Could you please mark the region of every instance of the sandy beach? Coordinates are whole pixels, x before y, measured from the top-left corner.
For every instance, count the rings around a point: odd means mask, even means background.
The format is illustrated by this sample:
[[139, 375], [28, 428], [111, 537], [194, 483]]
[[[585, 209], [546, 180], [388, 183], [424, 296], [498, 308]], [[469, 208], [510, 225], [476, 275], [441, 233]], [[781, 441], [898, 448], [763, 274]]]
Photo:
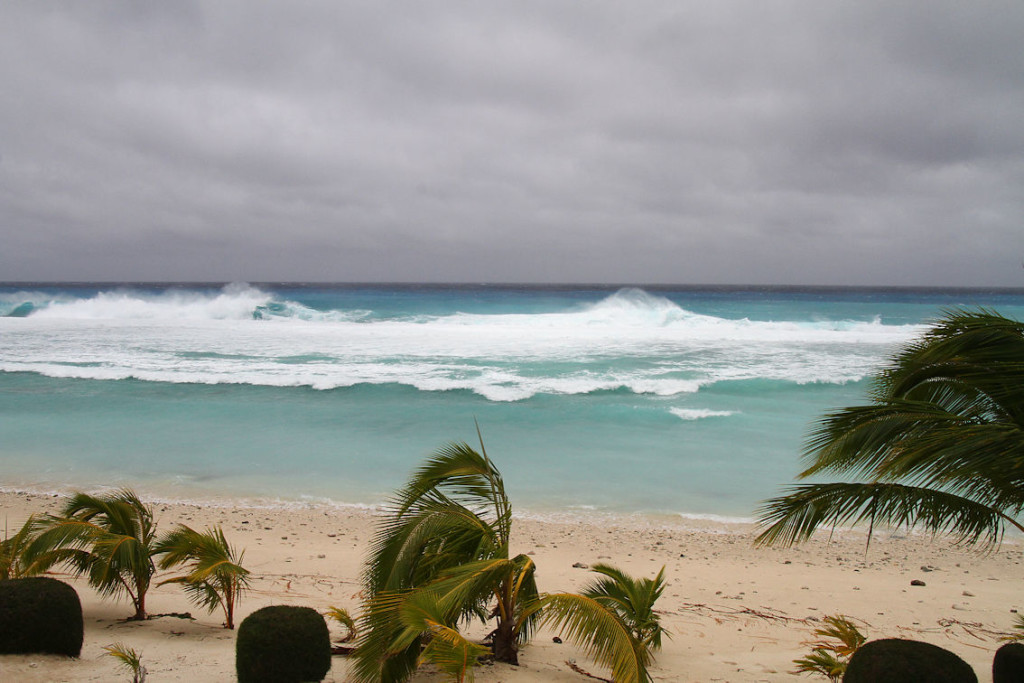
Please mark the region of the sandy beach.
[[[605, 561], [638, 576], [653, 576], [664, 564], [669, 587], [657, 605], [671, 634], [651, 671], [656, 681], [794, 681], [792, 660], [806, 653], [813, 629], [825, 615], [844, 614], [858, 621], [869, 638], [900, 637], [924, 640], [954, 651], [972, 665], [982, 681], [989, 679], [992, 655], [1013, 624], [1013, 612], [1020, 609], [1021, 544], [1014, 538], [989, 555], [955, 548], [948, 541], [915, 534], [877, 533], [865, 555], [865, 533], [846, 530], [830, 539], [827, 530], [807, 544], [789, 549], [753, 548], [751, 525], [669, 521], [646, 518], [543, 520], [526, 517], [515, 521], [512, 551], [531, 553], [538, 565], [541, 591], [577, 590], [591, 578], [585, 566]], [[332, 605], [358, 611], [360, 596], [359, 574], [376, 519], [373, 510], [331, 507], [263, 507], [152, 502], [161, 532], [181, 522], [197, 528], [220, 523], [231, 542], [245, 549], [245, 565], [253, 572], [252, 591], [244, 596], [236, 620], [270, 603], [304, 605], [323, 611]], [[152, 681], [233, 681], [235, 632], [222, 629], [220, 613], [208, 614], [189, 604], [180, 588], [169, 584], [150, 590], [148, 609], [155, 617], [143, 623], [123, 620], [131, 614], [129, 602], [102, 600], [84, 581], [57, 574], [75, 586], [83, 602], [86, 638], [79, 660], [45, 656], [0, 656], [0, 681], [130, 681], [123, 668], [101, 648], [119, 641], [139, 652]], [[554, 643], [556, 633], [543, 631], [520, 652], [521, 666], [479, 666], [476, 681], [589, 681], [570, 666], [571, 662], [597, 676], [608, 676], [571, 645]], [[11, 531], [31, 513], [56, 512], [62, 500], [50, 494], [7, 492], [0, 495], [0, 514]], [[348, 665], [344, 657], [335, 656], [326, 681], [345, 681]], [[443, 680], [424, 668], [415, 681]], [[331, 623], [332, 635], [341, 636], [342, 628]]]

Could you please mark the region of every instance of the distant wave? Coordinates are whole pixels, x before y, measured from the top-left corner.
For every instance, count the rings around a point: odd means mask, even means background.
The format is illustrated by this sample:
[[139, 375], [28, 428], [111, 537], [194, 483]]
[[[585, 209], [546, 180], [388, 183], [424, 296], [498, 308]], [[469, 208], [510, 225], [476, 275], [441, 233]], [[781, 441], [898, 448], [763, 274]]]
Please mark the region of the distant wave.
[[246, 284], [231, 284], [216, 293], [186, 290], [170, 290], [153, 294], [130, 289], [100, 292], [89, 298], [50, 300], [37, 306], [31, 317], [47, 319], [96, 320], [236, 320], [251, 319], [256, 309], [271, 303], [269, 295]]
[[[16, 293], [5, 298], [8, 315], [19, 309], [26, 315], [18, 319], [0, 317], [0, 371], [37, 373], [49, 377], [205, 384], [235, 384], [332, 389], [366, 385], [405, 385], [421, 391], [471, 391], [492, 401], [521, 401], [537, 395], [575, 395], [619, 391], [662, 396], [694, 393], [709, 385], [726, 381], [775, 380], [799, 384], [855, 382], [873, 372], [890, 349], [924, 329], [915, 325], [886, 325], [879, 321], [828, 320], [773, 322], [729, 319], [693, 313], [665, 298], [637, 289], [623, 289], [594, 303], [573, 305], [556, 312], [425, 315], [403, 310], [386, 318], [371, 310], [318, 310], [299, 302], [284, 300], [248, 284], [233, 284], [218, 290], [111, 290], [80, 297]], [[680, 419], [701, 419], [718, 415], [679, 411]]]
[[735, 411], [718, 411], [706, 409], [697, 409], [671, 408], [670, 412], [683, 420], [692, 421], [708, 418], [719, 417], [726, 417], [734, 415]]
[[856, 334], [859, 341], [870, 341], [873, 336], [890, 336], [901, 326], [885, 326], [879, 321], [823, 320], [792, 322], [752, 321], [748, 319], [730, 319], [698, 314], [683, 308], [666, 298], [635, 288], [625, 288], [597, 302], [554, 313], [453, 314], [436, 316], [407, 316], [399, 318], [374, 318], [374, 310], [318, 310], [296, 301], [278, 299], [272, 294], [245, 283], [235, 283], [214, 291], [179, 289], [150, 292], [130, 288], [102, 291], [84, 299], [69, 294], [57, 296], [34, 292], [22, 292], [0, 296], [0, 317], [26, 317], [55, 320], [181, 320], [242, 321], [365, 322], [492, 328], [498, 330], [565, 330], [583, 334], [611, 329], [628, 336], [644, 331], [684, 334], [691, 339], [756, 338], [767, 340], [815, 340], [835, 333]]

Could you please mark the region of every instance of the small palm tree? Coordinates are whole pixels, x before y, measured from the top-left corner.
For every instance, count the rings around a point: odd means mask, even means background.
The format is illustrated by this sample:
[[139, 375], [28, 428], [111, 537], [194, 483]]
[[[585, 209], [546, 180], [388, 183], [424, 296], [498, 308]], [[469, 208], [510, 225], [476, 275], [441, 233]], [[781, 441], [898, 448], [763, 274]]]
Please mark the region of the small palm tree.
[[345, 643], [349, 642], [357, 636], [358, 630], [356, 622], [347, 609], [331, 605], [328, 609], [324, 616], [329, 617], [346, 629], [345, 636], [338, 642]]
[[[535, 578], [536, 566], [528, 555], [509, 556], [512, 509], [500, 474], [488, 457], [481, 441], [480, 454], [465, 444], [453, 444], [438, 451], [396, 496], [374, 541], [365, 577], [368, 597], [353, 669], [355, 680], [395, 683], [408, 679], [423, 658], [430, 660], [458, 681], [471, 674], [478, 657], [489, 651], [494, 660], [518, 665], [519, 646], [528, 640], [542, 617], [567, 626], [573, 634], [591, 634], [587, 649], [602, 661], [612, 662], [617, 682], [640, 683], [646, 680], [645, 645], [633, 639], [631, 630], [614, 611], [592, 597], [538, 594]], [[476, 618], [495, 623], [484, 648], [469, 641], [458, 631], [459, 624]]]
[[234, 610], [242, 594], [248, 587], [249, 570], [241, 566], [245, 551], [239, 553], [228, 543], [220, 525], [200, 532], [182, 524], [164, 536], [156, 545], [156, 552], [162, 556], [159, 562], [160, 569], [164, 569], [183, 564], [187, 565], [188, 574], [161, 581], [160, 585], [171, 583], [180, 583], [194, 603], [213, 612], [218, 606], [223, 609], [225, 620], [224, 626], [228, 629], [234, 629]]
[[71, 497], [59, 516], [48, 516], [42, 519], [42, 529], [27, 547], [24, 554], [34, 573], [42, 572], [57, 564], [66, 564], [75, 574], [88, 576], [89, 583], [106, 596], [129, 595], [135, 609], [132, 619], [139, 620], [147, 619], [146, 598], [154, 572], [155, 532], [151, 510], [130, 490], [124, 489], [107, 496], [94, 496], [80, 492]]
[[[525, 554], [509, 560], [508, 553], [512, 511], [501, 476], [482, 449], [480, 454], [465, 444], [452, 444], [439, 450], [392, 499], [387, 520], [380, 528], [372, 544], [370, 561], [364, 574], [368, 598], [353, 670], [358, 681], [399, 681], [407, 679], [418, 665], [421, 650], [430, 636], [430, 629], [414, 630], [402, 608], [407, 601], [423, 601], [415, 592], [428, 589], [444, 605], [438, 616], [445, 627], [455, 627], [460, 620], [493, 615], [499, 621], [490, 638], [492, 651], [498, 660], [517, 664], [518, 645], [535, 619], [524, 614], [523, 604], [537, 597], [533, 563]], [[487, 609], [491, 597], [497, 601], [492, 610]]]
[[9, 536], [5, 527], [4, 539], [0, 543], [0, 580], [13, 579], [18, 578], [36, 573], [26, 560], [25, 553], [28, 546], [40, 529], [40, 519], [34, 515], [29, 517], [19, 530], [13, 536]]
[[592, 571], [601, 575], [596, 581], [583, 589], [582, 595], [592, 598], [616, 614], [630, 629], [634, 638], [652, 650], [656, 651], [661, 649], [663, 637], [669, 634], [660, 624], [660, 617], [654, 609], [655, 603], [665, 590], [664, 566], [654, 579], [635, 579], [617, 568], [604, 564], [597, 564], [592, 567]]
[[791, 544], [809, 538], [819, 526], [868, 521], [872, 532], [876, 524], [922, 526], [934, 532], [948, 532], [960, 543], [996, 545], [1008, 525], [1024, 531], [1018, 517], [1024, 508], [1024, 324], [984, 310], [949, 312], [918, 341], [910, 344], [875, 378], [870, 405], [847, 408], [824, 417], [810, 437], [805, 455], [809, 465], [799, 476], [803, 478], [825, 473], [845, 474], [853, 481], [799, 485], [783, 496], [767, 501], [759, 512], [762, 530], [756, 542], [763, 544]]
[[103, 647], [107, 654], [117, 659], [132, 673], [132, 683], [145, 683], [146, 677], [148, 672], [141, 662], [141, 657], [134, 648], [130, 648], [122, 643], [117, 643]]
[[807, 643], [811, 648], [811, 654], [793, 661], [797, 666], [795, 673], [805, 673], [822, 675], [833, 681], [841, 680], [845, 672], [849, 659], [865, 642], [866, 638], [851, 620], [841, 615], [825, 616], [825, 625], [814, 630], [814, 634], [818, 640]]
[[[583, 589], [579, 595], [564, 593], [545, 596], [542, 600], [545, 608], [543, 623], [566, 629], [567, 637], [583, 647], [595, 661], [612, 669], [613, 680], [648, 682], [650, 678], [647, 668], [653, 659], [653, 652], [661, 649], [663, 636], [668, 635], [653, 607], [665, 588], [663, 567], [654, 579], [635, 579], [617, 568], [604, 564], [597, 564], [591, 569], [602, 576]], [[608, 615], [601, 615], [602, 608]]]

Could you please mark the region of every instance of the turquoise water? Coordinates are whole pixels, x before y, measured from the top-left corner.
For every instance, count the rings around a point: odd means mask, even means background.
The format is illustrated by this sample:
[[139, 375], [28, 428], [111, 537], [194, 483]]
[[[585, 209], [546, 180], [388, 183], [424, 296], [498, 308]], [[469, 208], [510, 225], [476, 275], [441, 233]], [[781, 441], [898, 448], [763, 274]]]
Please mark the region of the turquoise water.
[[749, 516], [758, 503], [792, 481], [808, 424], [829, 409], [862, 401], [867, 379], [892, 352], [948, 307], [985, 305], [1016, 318], [1024, 317], [1024, 291], [606, 288], [266, 285], [223, 286], [0, 286], [0, 485], [41, 489], [130, 485], [153, 495], [190, 499], [229, 496], [266, 500], [379, 504], [432, 450], [453, 439], [476, 443], [475, 420], [519, 510]]

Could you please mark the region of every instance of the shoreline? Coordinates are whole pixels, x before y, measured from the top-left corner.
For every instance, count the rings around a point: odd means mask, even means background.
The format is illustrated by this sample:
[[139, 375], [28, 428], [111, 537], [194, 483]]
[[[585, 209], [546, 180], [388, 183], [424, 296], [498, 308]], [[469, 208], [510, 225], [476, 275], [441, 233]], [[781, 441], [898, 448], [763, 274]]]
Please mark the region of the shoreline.
[[[80, 490], [97, 496], [124, 488], [134, 489], [144, 500], [153, 504], [192, 506], [232, 509], [300, 510], [315, 509], [379, 513], [386, 508], [387, 502], [369, 503], [339, 501], [321, 497], [292, 498], [282, 497], [236, 495], [231, 493], [215, 494], [205, 490], [181, 496], [169, 495], [145, 486], [109, 486], [75, 487], [68, 485], [40, 485], [3, 483], [0, 479], [0, 494], [27, 495], [43, 497], [66, 497]], [[514, 515], [516, 519], [556, 523], [604, 524], [619, 527], [682, 529], [698, 528], [707, 532], [753, 526], [756, 518], [706, 513], [693, 513], [666, 511], [614, 511], [598, 509], [591, 506], [577, 506], [566, 508], [514, 507]]]
[[[866, 556], [864, 531], [822, 532], [806, 544], [789, 549], [752, 547], [752, 525], [613, 525], [604, 520], [557, 521], [515, 517], [512, 554], [526, 552], [536, 560], [541, 591], [578, 590], [592, 578], [584, 566], [606, 561], [638, 577], [653, 575], [664, 565], [668, 586], [657, 607], [671, 635], [650, 671], [656, 681], [794, 681], [792, 660], [809, 653], [806, 644], [823, 617], [841, 613], [858, 621], [869, 638], [900, 637], [924, 640], [953, 651], [973, 666], [980, 680], [986, 680], [999, 637], [1012, 631], [1013, 611], [1024, 607], [1019, 591], [1022, 543], [1012, 538], [987, 556], [953, 547], [949, 542], [921, 534], [877, 533]], [[362, 564], [377, 517], [373, 509], [316, 506], [252, 507], [159, 501], [145, 497], [162, 532], [181, 522], [197, 528], [221, 523], [229, 541], [245, 551], [244, 565], [253, 572], [252, 590], [242, 598], [236, 620], [267, 604], [299, 604], [323, 611], [334, 605], [358, 612]], [[181, 589], [168, 585], [150, 589], [149, 604], [151, 614], [191, 613], [192, 620], [164, 616], [140, 623], [122, 621], [132, 612], [128, 602], [103, 600], [83, 581], [60, 575], [79, 591], [85, 618], [85, 641], [80, 660], [31, 655], [0, 657], [0, 680], [123, 680], [123, 671], [101, 648], [118, 641], [138, 650], [152, 680], [222, 681], [234, 679], [234, 632], [220, 628], [221, 614], [203, 612], [187, 602]], [[555, 644], [552, 631], [542, 630], [521, 650], [521, 667], [481, 666], [475, 676], [482, 682], [587, 681], [569, 667], [569, 661], [598, 676], [607, 676], [572, 644]], [[13, 532], [30, 513], [55, 512], [61, 501], [58, 493], [13, 492], [0, 490], [0, 512]], [[343, 657], [334, 657], [327, 681], [345, 681], [348, 664]], [[423, 668], [413, 681], [444, 680]], [[332, 637], [340, 637], [343, 629], [331, 624]], [[925, 581], [926, 586], [910, 586], [914, 579]], [[172, 574], [160, 571], [157, 581]]]

